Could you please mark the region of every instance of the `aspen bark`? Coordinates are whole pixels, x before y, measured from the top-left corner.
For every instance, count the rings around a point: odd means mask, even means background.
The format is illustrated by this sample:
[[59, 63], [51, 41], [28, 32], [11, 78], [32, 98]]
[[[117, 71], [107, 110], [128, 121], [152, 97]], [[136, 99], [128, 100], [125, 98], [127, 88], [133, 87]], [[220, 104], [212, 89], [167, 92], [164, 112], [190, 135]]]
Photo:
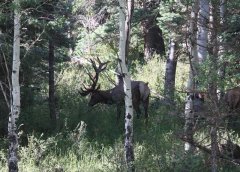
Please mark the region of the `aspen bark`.
[[185, 142], [184, 146], [184, 150], [188, 152], [189, 152], [193, 151], [194, 147], [189, 143], [193, 142], [193, 134], [194, 118], [194, 114], [192, 110], [193, 110], [193, 101], [191, 95], [188, 95], [186, 99], [185, 108], [185, 120], [184, 133], [187, 140], [187, 142]]
[[128, 15], [127, 14], [125, 24], [126, 40], [126, 46], [125, 51], [126, 51], [125, 55], [126, 59], [126, 65], [128, 62], [128, 58], [127, 60], [129, 53], [130, 37], [130, 27], [129, 27], [131, 23], [132, 19], [132, 15], [134, 8], [134, 0], [128, 0], [127, 3], [127, 9], [126, 11]]
[[169, 53], [168, 58], [166, 64], [165, 78], [164, 93], [166, 101], [172, 104], [174, 103], [174, 99], [175, 81], [176, 70], [177, 62], [177, 58], [175, 56], [175, 43], [173, 38], [171, 38], [169, 44]]
[[192, 145], [188, 143], [193, 141], [193, 136], [194, 116], [194, 102], [193, 98], [194, 94], [190, 91], [195, 89], [195, 81], [196, 71], [197, 63], [196, 65], [197, 59], [197, 43], [196, 45], [197, 39], [197, 19], [199, 8], [199, 1], [197, 0], [192, 5], [191, 17], [189, 25], [189, 36], [188, 45], [190, 66], [188, 83], [187, 84], [187, 89], [191, 92], [187, 95], [186, 99], [185, 108], [185, 123], [184, 130], [185, 136], [186, 138], [189, 142], [186, 142], [184, 146], [185, 151], [191, 151], [194, 149]]
[[129, 23], [125, 21], [129, 21], [129, 14], [127, 9], [127, 5], [125, 1], [126, 0], [119, 0], [120, 10], [119, 9], [120, 17], [119, 26], [120, 32], [119, 53], [119, 59], [121, 70], [121, 71], [123, 78], [124, 85], [125, 101], [125, 155], [128, 171], [135, 171], [134, 166], [134, 157], [133, 136], [133, 108], [132, 101], [131, 82], [130, 75], [127, 68], [126, 63], [126, 43], [127, 33], [126, 26], [127, 24], [130, 31], [130, 23]]
[[11, 91], [12, 89], [11, 102], [11, 112], [9, 117], [8, 128], [9, 149], [8, 152], [8, 164], [9, 172], [17, 172], [18, 170], [18, 157], [17, 153], [18, 149], [18, 141], [17, 128], [16, 123], [20, 113], [20, 91], [19, 78], [20, 58], [20, 5], [18, 0], [14, 0], [15, 7], [14, 12], [14, 32], [13, 49], [13, 53], [12, 74], [12, 86]]
[[[194, 90], [198, 89], [198, 83], [195, 78], [195, 76], [199, 76], [200, 72], [197, 67], [207, 58], [208, 52], [207, 50], [208, 46], [208, 36], [209, 8], [209, 0], [198, 0], [200, 1], [195, 1], [195, 4], [193, 4], [193, 10], [191, 16], [192, 18], [190, 26], [190, 32], [193, 39], [193, 40], [189, 41], [193, 44], [191, 46], [190, 59], [191, 63], [190, 68], [191, 66], [190, 72], [188, 86], [187, 86], [190, 90], [185, 107], [185, 127], [184, 129], [185, 133], [185, 137], [187, 137], [187, 140], [191, 141], [193, 139], [194, 113], [200, 111], [201, 111], [202, 105], [201, 101], [197, 96], [196, 98], [196, 93], [191, 92]], [[193, 149], [191, 145], [189, 143], [185, 143], [185, 151], [188, 151]], [[197, 36], [195, 40], [195, 31], [197, 27]], [[196, 16], [196, 10], [199, 8], [198, 16]], [[196, 27], [195, 22], [197, 18], [197, 25]], [[196, 41], [197, 45], [194, 45]]]
[[[223, 60], [224, 60], [225, 47], [224, 45], [223, 36], [221, 35], [224, 31], [225, 19], [225, 14], [226, 10], [225, 5], [225, 0], [220, 0], [220, 33], [221, 31], [219, 38], [219, 50], [218, 54], [219, 58], [222, 62], [222, 66], [220, 68], [218, 72], [219, 74], [220, 80], [223, 80], [225, 77], [225, 71], [226, 65]], [[220, 86], [220, 101], [223, 98], [224, 94], [224, 86], [222, 83]]]
[[199, 9], [198, 22], [198, 29], [197, 44], [198, 58], [198, 62], [201, 63], [205, 60], [207, 56], [208, 38], [208, 33], [209, 27], [208, 29], [209, 17], [209, 0], [200, 0], [199, 3]]

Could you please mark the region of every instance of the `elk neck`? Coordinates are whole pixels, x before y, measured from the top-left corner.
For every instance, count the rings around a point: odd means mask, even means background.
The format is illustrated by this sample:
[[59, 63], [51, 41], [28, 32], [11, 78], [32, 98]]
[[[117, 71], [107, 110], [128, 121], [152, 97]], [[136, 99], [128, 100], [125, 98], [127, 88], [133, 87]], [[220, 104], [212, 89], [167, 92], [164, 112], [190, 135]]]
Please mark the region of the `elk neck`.
[[100, 95], [100, 100], [101, 98], [100, 102], [106, 104], [114, 104], [114, 102], [112, 98], [112, 89], [108, 89], [110, 90], [98, 90], [98, 94]]

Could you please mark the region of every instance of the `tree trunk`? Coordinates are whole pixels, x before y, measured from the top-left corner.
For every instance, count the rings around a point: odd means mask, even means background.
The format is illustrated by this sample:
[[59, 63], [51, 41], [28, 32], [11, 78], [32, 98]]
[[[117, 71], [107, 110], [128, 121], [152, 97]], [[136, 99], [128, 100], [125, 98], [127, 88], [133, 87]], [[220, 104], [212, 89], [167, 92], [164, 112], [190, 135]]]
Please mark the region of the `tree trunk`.
[[128, 64], [129, 47], [130, 43], [130, 27], [132, 19], [132, 16], [134, 8], [134, 0], [128, 0], [127, 3], [128, 8], [127, 9], [128, 17], [126, 17], [126, 23], [125, 27], [126, 33], [126, 46], [125, 51], [126, 51], [125, 55], [126, 59], [126, 64]]
[[209, 59], [211, 66], [210, 64], [209, 80], [209, 89], [208, 87], [209, 97], [210, 99], [214, 108], [218, 108], [218, 104], [217, 87], [218, 81], [217, 83], [215, 78], [218, 76], [218, 50], [219, 52], [218, 36], [217, 38], [219, 30], [218, 28], [219, 26], [217, 22], [219, 18], [218, 16], [218, 12], [217, 7], [219, 7], [219, 4], [215, 2], [211, 2], [211, 7], [209, 23], [210, 32], [209, 33]]
[[185, 109], [185, 119], [184, 134], [186, 138], [187, 142], [185, 142], [184, 149], [184, 150], [188, 152], [192, 152], [194, 149], [194, 147], [189, 143], [193, 143], [193, 134], [194, 118], [194, 114], [192, 110], [193, 110], [193, 104], [192, 95], [188, 95], [190, 96], [187, 96], [186, 100]]
[[[68, 31], [67, 32], [67, 38], [71, 41], [68, 44], [68, 55], [71, 59], [73, 54], [74, 49], [73, 42], [73, 32], [72, 34], [73, 28], [73, 24], [72, 19], [70, 19], [68, 24], [67, 27]], [[72, 13], [72, 9], [74, 0], [68, 0], [67, 3], [69, 10], [67, 14], [66, 13], [66, 18], [71, 18], [70, 14], [71, 15], [73, 15]]]
[[[221, 81], [225, 78], [225, 71], [226, 65], [224, 61], [225, 46], [223, 45], [224, 43], [222, 35], [220, 35], [224, 32], [225, 18], [225, 10], [226, 12], [225, 5], [225, 0], [220, 0], [220, 29], [221, 27], [220, 31], [221, 33], [220, 32], [219, 43], [219, 53], [218, 51], [219, 60], [222, 61], [222, 64], [218, 72], [219, 72], [219, 76]], [[223, 98], [224, 94], [224, 84], [220, 84], [220, 101]]]
[[211, 114], [212, 120], [211, 118], [212, 124], [210, 133], [211, 141], [211, 166], [212, 166], [211, 170], [212, 172], [216, 172], [217, 170], [217, 154], [219, 150], [218, 147], [218, 141], [217, 143], [218, 138], [217, 133], [218, 123], [217, 121], [221, 118], [218, 112], [219, 110], [217, 91], [217, 83], [215, 79], [218, 74], [218, 53], [219, 49], [218, 42], [218, 38], [217, 36], [219, 31], [218, 27], [219, 27], [217, 22], [219, 18], [218, 13], [217, 7], [220, 5], [216, 2], [211, 2], [211, 13], [209, 25], [210, 31], [209, 56], [210, 65], [209, 82], [209, 86], [208, 90], [210, 102], [210, 107], [214, 113]]
[[[134, 156], [133, 137], [133, 108], [132, 101], [131, 82], [130, 75], [127, 68], [126, 63], [126, 44], [127, 40], [126, 39], [127, 34], [127, 30], [130, 30], [130, 23], [128, 22], [130, 18], [130, 13], [127, 12], [127, 6], [125, 1], [123, 0], [119, 0], [120, 9], [119, 14], [120, 12], [120, 19], [119, 23], [120, 33], [119, 54], [119, 59], [121, 70], [121, 71], [123, 78], [124, 85], [125, 101], [125, 111], [126, 109], [125, 118], [125, 155], [128, 171], [135, 171], [134, 166]], [[131, 6], [131, 3], [127, 3], [130, 4]], [[127, 14], [126, 16], [124, 15]]]
[[164, 93], [166, 101], [172, 104], [174, 103], [174, 99], [175, 81], [176, 69], [177, 63], [177, 59], [175, 55], [175, 43], [173, 39], [173, 38], [170, 39], [169, 48], [169, 54], [166, 65], [165, 78]]
[[9, 172], [17, 172], [18, 170], [18, 157], [17, 153], [18, 149], [18, 141], [17, 128], [16, 123], [20, 113], [20, 91], [19, 78], [20, 58], [20, 5], [18, 0], [14, 0], [15, 7], [14, 12], [14, 32], [13, 49], [13, 53], [12, 74], [12, 89], [11, 112], [9, 117], [8, 130], [9, 148], [8, 153], [9, 157], [8, 158], [8, 162]]
[[186, 151], [192, 152], [194, 149], [190, 143], [193, 141], [193, 136], [194, 116], [194, 98], [193, 100], [194, 95], [195, 94], [191, 91], [195, 89], [196, 82], [195, 81], [196, 71], [197, 63], [196, 65], [197, 57], [197, 43], [196, 45], [197, 39], [197, 18], [199, 9], [198, 4], [199, 6], [199, 1], [197, 0], [192, 4], [191, 18], [189, 26], [189, 34], [190, 36], [188, 41], [189, 43], [189, 48], [188, 46], [189, 54], [189, 60], [190, 64], [189, 77], [187, 87], [187, 91], [189, 91], [189, 92], [186, 98], [185, 111], [185, 123], [184, 130], [186, 139], [190, 142], [186, 142], [184, 147]]
[[[126, 17], [125, 25], [126, 39], [125, 54], [126, 62], [127, 67], [128, 65], [128, 59], [130, 44], [130, 27], [129, 27], [131, 24], [133, 11], [134, 9], [134, 0], [128, 0], [127, 2], [127, 6], [128, 6], [126, 11], [128, 15], [128, 17]], [[123, 76], [117, 76], [116, 79], [116, 83], [119, 84], [122, 82], [123, 82], [122, 77]], [[116, 71], [118, 74], [121, 73], [121, 69], [122, 71], [120, 64], [118, 64], [118, 66], [116, 70]]]
[[[153, 15], [149, 15], [142, 23], [143, 32], [144, 38], [144, 58], [147, 62], [147, 60], [151, 59], [154, 54], [154, 53], [162, 55], [166, 54], [165, 53], [165, 47], [164, 40], [162, 36], [162, 30], [158, 27], [156, 17], [160, 14], [152, 14]], [[160, 2], [152, 1], [147, 2], [149, 3], [143, 2], [143, 8], [146, 14], [151, 14], [153, 10], [158, 7], [159, 3]]]
[[199, 3], [199, 7], [200, 9], [198, 17], [198, 33], [197, 40], [198, 62], [201, 63], [205, 60], [207, 56], [208, 38], [208, 32], [209, 14], [209, 0], [200, 0]]
[[[190, 51], [191, 49], [190, 56], [190, 65], [191, 69], [190, 70], [188, 86], [187, 90], [189, 91], [189, 95], [187, 97], [187, 101], [185, 107], [185, 126], [184, 130], [185, 132], [185, 136], [190, 142], [193, 138], [193, 128], [195, 121], [194, 117], [194, 113], [197, 113], [202, 110], [203, 104], [199, 95], [201, 95], [195, 91], [199, 89], [198, 88], [200, 83], [197, 81], [195, 81], [195, 76], [199, 76], [200, 72], [197, 67], [206, 59], [208, 51], [207, 50], [208, 44], [207, 46], [208, 40], [208, 33], [209, 11], [209, 0], [199, 0], [199, 8], [198, 19], [197, 16], [196, 17], [198, 7], [198, 1], [195, 1], [195, 2], [193, 6], [193, 11], [191, 15], [192, 18], [190, 26], [191, 26], [190, 31], [190, 35], [192, 35], [192, 38], [190, 38], [191, 46]], [[189, 151], [194, 149], [192, 147], [189, 143], [185, 143], [185, 151]], [[197, 37], [195, 37], [195, 30], [198, 30], [197, 35]], [[197, 17], [197, 27], [195, 24], [196, 19]], [[195, 41], [196, 39], [197, 44], [196, 46]]]
[[211, 142], [211, 171], [213, 172], [217, 172], [217, 156], [218, 150], [217, 135], [217, 128], [215, 123], [211, 128], [210, 134]]
[[56, 112], [56, 105], [55, 88], [54, 71], [55, 60], [54, 53], [54, 44], [50, 37], [49, 42], [49, 103], [50, 117], [51, 121], [52, 119], [52, 124], [55, 129], [56, 125], [56, 121], [57, 119]]

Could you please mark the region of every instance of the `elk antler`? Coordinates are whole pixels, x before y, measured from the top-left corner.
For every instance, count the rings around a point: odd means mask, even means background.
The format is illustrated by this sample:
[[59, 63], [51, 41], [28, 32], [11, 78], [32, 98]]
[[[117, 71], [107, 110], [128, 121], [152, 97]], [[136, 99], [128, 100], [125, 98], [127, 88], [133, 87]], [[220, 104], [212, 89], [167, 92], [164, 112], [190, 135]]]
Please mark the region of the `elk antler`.
[[89, 87], [87, 88], [84, 84], [83, 87], [85, 88], [81, 88], [81, 92], [79, 93], [83, 96], [86, 96], [87, 95], [95, 90], [97, 90], [101, 87], [100, 86], [99, 84], [97, 88], [96, 87], [98, 80], [100, 72], [101, 72], [106, 69], [107, 65], [108, 62], [109, 64], [109, 61], [105, 62], [102, 63], [99, 58], [98, 56], [97, 59], [98, 67], [95, 61], [91, 59], [90, 60], [91, 64], [95, 71], [95, 75], [94, 76], [89, 72], [87, 72], [87, 73], [89, 77], [92, 82], [92, 85]]

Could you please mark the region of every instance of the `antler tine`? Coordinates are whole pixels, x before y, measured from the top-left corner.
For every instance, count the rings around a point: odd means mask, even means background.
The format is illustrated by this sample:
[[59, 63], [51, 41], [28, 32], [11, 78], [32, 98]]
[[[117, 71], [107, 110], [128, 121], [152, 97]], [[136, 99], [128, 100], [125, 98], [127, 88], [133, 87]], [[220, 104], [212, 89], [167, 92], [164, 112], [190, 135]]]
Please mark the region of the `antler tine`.
[[97, 89], [96, 86], [98, 81], [99, 75], [99, 73], [106, 69], [107, 65], [108, 62], [109, 64], [109, 61], [102, 63], [99, 58], [98, 56], [96, 62], [97, 60], [98, 66], [96, 63], [93, 59], [90, 59], [91, 64], [95, 71], [95, 75], [93, 76], [87, 69], [87, 74], [92, 82], [92, 84], [89, 89], [84, 85], [83, 84], [84, 90], [82, 87], [81, 89], [81, 93], [79, 93], [83, 96], [86, 96], [87, 95], [91, 92], [95, 90], [99, 89], [99, 86]]
[[91, 88], [87, 89], [91, 91], [92, 91], [96, 89], [97, 81], [98, 83], [99, 73], [103, 70], [99, 69], [103, 67], [99, 65], [100, 66], [97, 66], [95, 61], [92, 59], [90, 59], [90, 61], [92, 65], [93, 69], [94, 67], [95, 72], [95, 76], [91, 76], [93, 75], [88, 71], [87, 73], [92, 82]]
[[95, 71], [97, 71], [97, 66], [94, 60], [92, 59], [90, 59], [90, 61]]
[[92, 82], [96, 81], [95, 80], [94, 77], [89, 73], [91, 72], [87, 72], [87, 74]]
[[100, 72], [106, 69], [107, 65], [109, 62], [110, 61], [104, 62], [102, 63], [100, 59], [98, 58], [100, 57], [97, 57], [97, 61], [99, 65], [98, 69], [99, 71], [97, 72]]

